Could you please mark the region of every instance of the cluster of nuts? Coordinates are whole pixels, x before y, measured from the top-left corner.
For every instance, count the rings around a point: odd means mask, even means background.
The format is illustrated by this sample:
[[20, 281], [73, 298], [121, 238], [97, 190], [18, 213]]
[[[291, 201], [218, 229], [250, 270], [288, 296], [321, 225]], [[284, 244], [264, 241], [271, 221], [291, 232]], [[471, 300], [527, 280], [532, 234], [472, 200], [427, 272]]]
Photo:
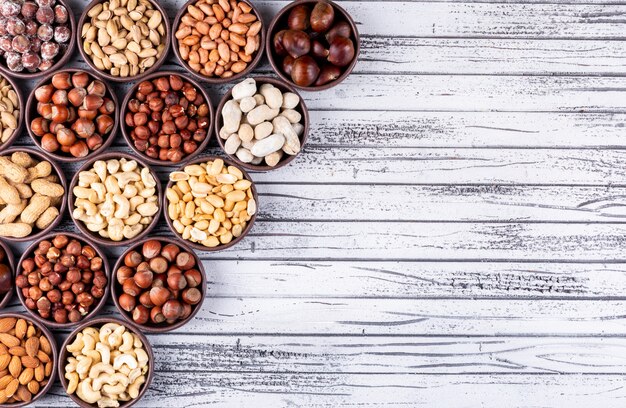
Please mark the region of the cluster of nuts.
[[257, 204], [252, 191], [252, 181], [245, 179], [241, 170], [234, 166], [224, 166], [223, 159], [216, 159], [207, 162], [185, 166], [182, 171], [175, 171], [170, 174], [169, 179], [173, 184], [167, 188], [166, 195], [168, 203], [168, 216], [172, 221], [174, 229], [184, 239], [211, 248], [230, 243], [232, 239], [240, 237], [251, 219], [257, 210]]
[[38, 161], [25, 152], [16, 152], [9, 156], [0, 156], [0, 237], [22, 238], [32, 234], [33, 228], [44, 230], [60, 215], [59, 211], [65, 191], [57, 176], [52, 174], [52, 164], [46, 160]]
[[255, 14], [251, 6], [244, 1], [228, 0], [200, 0], [187, 7], [187, 11], [183, 16], [174, 37], [178, 40], [178, 50], [182, 60], [186, 62], [191, 69], [203, 76], [227, 78], [244, 71], [260, 48], [262, 23]]
[[125, 311], [131, 314], [134, 322], [142, 325], [149, 323], [156, 326], [170, 325], [177, 321], [186, 319], [192, 312], [192, 307], [202, 301], [202, 275], [196, 267], [196, 259], [194, 254], [185, 250], [174, 244], [157, 240], [149, 240], [142, 245], [141, 250], [131, 250], [125, 254], [122, 265], [116, 272], [117, 281], [123, 292], [117, 299], [119, 306]]
[[31, 322], [21, 318], [9, 317], [0, 318], [0, 404], [9, 404], [21, 402], [27, 403], [46, 386], [52, 374], [53, 368], [53, 353], [52, 346], [49, 340], [41, 330]]
[[166, 31], [163, 14], [148, 0], [111, 0], [96, 4], [87, 13], [88, 20], [82, 25], [83, 50], [97, 68], [117, 77], [135, 77], [153, 66], [166, 50], [165, 41]]
[[73, 342], [67, 345], [65, 350], [73, 356], [67, 358], [64, 377], [68, 380], [67, 393], [71, 395], [75, 393], [80, 399], [88, 404], [95, 404], [99, 407], [120, 407], [120, 401], [125, 402], [137, 398], [150, 370], [149, 357], [140, 338], [125, 326], [113, 322], [104, 324], [101, 328], [88, 327], [79, 332]]
[[17, 128], [20, 112], [19, 100], [16, 92], [6, 78], [1, 77], [0, 84], [0, 144], [6, 143], [9, 138], [13, 135]]
[[48, 152], [62, 152], [78, 158], [83, 157], [102, 146], [104, 138], [108, 137], [114, 128], [114, 120], [115, 104], [104, 83], [84, 71], [72, 72], [61, 72], [52, 76], [50, 83], [42, 85], [35, 89], [34, 94], [37, 104], [37, 115], [32, 120], [30, 126], [32, 133], [41, 138], [41, 147]]
[[335, 80], [342, 74], [342, 70], [353, 62], [356, 53], [350, 25], [345, 21], [337, 21], [333, 5], [326, 1], [317, 1], [312, 10], [307, 4], [301, 4], [292, 8], [287, 21], [288, 29], [277, 32], [273, 39], [273, 50], [276, 55], [282, 58], [281, 70], [292, 78], [295, 84], [303, 87], [312, 86], [322, 86]]
[[76, 239], [71, 239], [65, 235], [57, 235], [52, 241], [42, 240], [32, 254], [21, 262], [21, 273], [16, 276], [16, 284], [24, 298], [24, 303], [27, 308], [34, 311], [44, 319], [49, 319], [61, 324], [69, 322], [74, 323], [79, 321], [95, 307], [103, 296], [108, 281], [103, 266], [103, 260], [92, 246], [82, 243]]
[[0, 300], [2, 300], [2, 296], [10, 291], [12, 287], [12, 271], [9, 262], [8, 255], [4, 249], [0, 246]]
[[198, 147], [207, 137], [211, 121], [209, 104], [203, 96], [202, 91], [191, 83], [177, 75], [169, 75], [142, 82], [137, 86], [134, 96], [128, 103], [128, 111], [125, 115], [125, 125], [130, 128], [130, 136], [135, 148], [149, 157], [163, 161], [178, 162], [197, 151]]
[[268, 83], [261, 85], [258, 91], [256, 82], [253, 78], [249, 78], [232, 87], [232, 99], [225, 103], [221, 112], [223, 120], [223, 125], [218, 135], [225, 140], [224, 149], [227, 154], [234, 155], [243, 163], [259, 164], [264, 161], [269, 166], [276, 166], [284, 154], [295, 155], [301, 151], [300, 137], [304, 131], [304, 127], [301, 123], [302, 115], [295, 109], [300, 102], [300, 97], [294, 93], [288, 92], [283, 94], [278, 88]]
[[121, 159], [101, 160], [95, 161], [91, 169], [78, 173], [78, 182], [72, 192], [75, 198], [72, 213], [74, 219], [84, 223], [88, 231], [97, 232], [101, 237], [115, 241], [120, 241], [133, 238], [140, 234], [152, 221], [159, 209], [158, 196], [156, 187], [157, 183], [149, 168], [139, 166], [136, 160]]
[[66, 53], [71, 34], [69, 13], [65, 6], [54, 0], [1, 0], [0, 5], [0, 55], [4, 57], [4, 61], [8, 69], [14, 72], [21, 72], [25, 70], [31, 72], [46, 71], [54, 66], [56, 56]]

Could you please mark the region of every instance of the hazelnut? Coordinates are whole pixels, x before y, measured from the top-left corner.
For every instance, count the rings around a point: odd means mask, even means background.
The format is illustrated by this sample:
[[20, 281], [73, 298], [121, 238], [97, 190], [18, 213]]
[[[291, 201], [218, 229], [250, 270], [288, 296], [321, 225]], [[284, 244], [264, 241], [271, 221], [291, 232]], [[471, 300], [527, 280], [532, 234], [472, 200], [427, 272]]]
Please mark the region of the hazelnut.
[[169, 300], [163, 304], [162, 309], [163, 314], [166, 319], [177, 319], [181, 316], [183, 312], [183, 308], [181, 303], [177, 300]]
[[105, 292], [105, 288], [100, 288], [96, 286], [93, 286], [90, 292], [93, 297], [99, 299], [103, 297]]
[[70, 152], [72, 156], [77, 157], [84, 157], [88, 155], [89, 151], [88, 146], [82, 141], [78, 141], [78, 142], [71, 146], [70, 148]]
[[159, 255], [161, 251], [161, 243], [157, 240], [149, 240], [144, 243], [142, 247], [142, 253], [144, 258], [147, 259], [151, 259], [155, 257], [160, 256]]
[[202, 297], [202, 293], [196, 288], [188, 288], [182, 291], [182, 300], [187, 303], [193, 305], [199, 303]]
[[74, 88], [69, 91], [68, 96], [68, 100], [73, 106], [78, 107], [82, 105], [85, 98], [87, 94], [87, 91], [83, 88]]
[[53, 313], [53, 319], [58, 323], [66, 323], [68, 319], [68, 314], [66, 310], [64, 309], [56, 309]]
[[71, 82], [70, 73], [68, 72], [62, 72], [54, 75], [51, 80], [52, 86], [57, 89], [60, 89], [65, 90], [70, 89], [72, 85]]
[[134, 322], [138, 324], [146, 324], [150, 316], [150, 313], [147, 308], [142, 305], [137, 305], [139, 306], [136, 306], [132, 313], [132, 317]]
[[134, 281], [138, 287], [145, 289], [148, 288], [152, 285], [153, 277], [153, 272], [149, 270], [144, 270], [140, 271], [137, 271], [134, 276]]
[[165, 321], [165, 317], [162, 312], [162, 308], [158, 306], [153, 308], [150, 311], [150, 318], [152, 322], [157, 324], [161, 323]]
[[168, 275], [167, 279], [168, 287], [172, 290], [180, 290], [184, 289], [187, 285], [187, 282], [185, 278], [182, 274], [178, 273], [176, 273]]
[[66, 280], [72, 284], [78, 282], [82, 279], [80, 269], [76, 268], [77, 267], [74, 267], [70, 268], [66, 275]]
[[135, 297], [130, 295], [126, 293], [122, 293], [119, 297], [118, 301], [121, 308], [127, 312], [131, 312], [135, 307], [136, 303]]
[[71, 291], [67, 290], [66, 290], [62, 292], [62, 298], [61, 300], [62, 304], [66, 305], [70, 305], [73, 304], [75, 296], [74, 295]]
[[135, 251], [131, 251], [126, 253], [124, 257], [124, 264], [128, 267], [136, 267], [143, 261], [143, 257], [142, 256], [139, 252]]
[[151, 301], [150, 296], [150, 291], [144, 291], [139, 297], [139, 302], [143, 305], [148, 308], [151, 308], [155, 306], [153, 302]]
[[80, 321], [82, 318], [82, 317], [79, 311], [75, 309], [73, 309], [68, 312], [68, 320], [73, 323]]
[[191, 314], [192, 313], [192, 309], [191, 305], [187, 303], [183, 303], [183, 311], [179, 319], [183, 320], [188, 318]]
[[87, 307], [91, 306], [94, 302], [94, 298], [93, 297], [90, 293], [84, 292], [82, 293], [81, 293], [76, 296], [76, 300], [81, 306], [86, 307]]
[[168, 268], [168, 264], [167, 260], [163, 257], [162, 256], [158, 256], [151, 259], [150, 260], [149, 265], [151, 270], [155, 273], [162, 273], [166, 272]]
[[116, 274], [117, 280], [120, 285], [124, 285], [125, 281], [133, 277], [134, 273], [134, 272], [130, 267], [126, 266], [122, 266], [117, 270]]
[[200, 272], [196, 269], [190, 269], [184, 272], [184, 276], [187, 282], [187, 285], [191, 288], [197, 287], [197, 286], [201, 285], [202, 281], [202, 277]]
[[134, 279], [128, 279], [122, 284], [123, 292], [128, 294], [132, 296], [138, 296], [141, 291], [141, 289], [136, 283]]
[[153, 304], [157, 306], [162, 306], [170, 298], [171, 294], [169, 290], [165, 288], [161, 287], [153, 287], [150, 291], [150, 299]]
[[183, 270], [187, 270], [192, 268], [196, 265], [195, 256], [192, 254], [188, 252], [180, 252], [176, 257], [176, 265]]

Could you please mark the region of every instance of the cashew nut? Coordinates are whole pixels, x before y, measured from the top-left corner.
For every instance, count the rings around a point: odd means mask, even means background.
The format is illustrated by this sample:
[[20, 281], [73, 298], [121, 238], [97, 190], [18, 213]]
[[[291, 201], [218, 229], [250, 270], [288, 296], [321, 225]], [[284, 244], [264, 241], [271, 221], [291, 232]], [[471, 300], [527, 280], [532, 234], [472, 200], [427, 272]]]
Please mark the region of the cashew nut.
[[149, 360], [149, 358], [147, 352], [142, 348], [138, 348], [134, 350], [137, 359], [138, 365], [140, 368], [146, 366]]
[[74, 393], [76, 391], [79, 381], [79, 377], [78, 373], [74, 372], [66, 372], [64, 377], [68, 380], [67, 393], [70, 394]]
[[117, 209], [114, 214], [114, 217], [120, 219], [124, 219], [129, 217], [130, 208], [130, 204], [127, 198], [119, 194], [114, 194], [113, 197], [113, 202], [117, 204]]
[[76, 390], [77, 395], [84, 401], [90, 404], [95, 403], [102, 398], [101, 392], [93, 390], [92, 385], [92, 378], [87, 378], [80, 383]]
[[129, 354], [122, 354], [114, 359], [113, 366], [116, 370], [119, 370], [124, 364], [128, 366], [131, 370], [136, 368], [138, 367], [138, 363], [135, 357]]
[[128, 388], [128, 392], [131, 398], [137, 398], [139, 394], [139, 389], [142, 384], [145, 383], [145, 376], [141, 375], [143, 376], [138, 377]]
[[114, 368], [109, 364], [103, 363], [104, 362], [101, 362], [94, 364], [89, 371], [89, 377], [93, 379], [97, 378], [98, 377], [103, 373], [110, 374], [108, 375], [113, 375], [115, 372]]
[[125, 391], [127, 387], [127, 386], [122, 383], [118, 383], [115, 385], [111, 385], [107, 384], [103, 385], [102, 389], [105, 393], [110, 394], [120, 394], [120, 393]]
[[110, 364], [110, 347], [101, 342], [98, 342], [95, 347], [95, 350], [99, 352], [100, 354], [102, 363], [109, 364]]
[[87, 351], [94, 350], [95, 350], [96, 339], [90, 335], [83, 332], [83, 336], [82, 338], [84, 346], [83, 347], [81, 351], [84, 355]]
[[74, 353], [80, 351], [84, 346], [83, 338], [83, 334], [79, 332], [75, 340], [70, 344], [66, 346], [67, 351], [71, 353]]
[[83, 379], [87, 377], [89, 370], [93, 360], [89, 357], [83, 355], [79, 355], [78, 357], [77, 355], [78, 363], [76, 367], [76, 371], [81, 379]]
[[119, 346], [119, 350], [125, 353], [131, 351], [133, 347], [133, 341], [134, 341], [132, 333], [125, 331], [122, 335], [122, 345]]
[[105, 162], [100, 160], [99, 160], [95, 162], [94, 161], [93, 168], [94, 170], [102, 183], [106, 180], [107, 172], [107, 166]]

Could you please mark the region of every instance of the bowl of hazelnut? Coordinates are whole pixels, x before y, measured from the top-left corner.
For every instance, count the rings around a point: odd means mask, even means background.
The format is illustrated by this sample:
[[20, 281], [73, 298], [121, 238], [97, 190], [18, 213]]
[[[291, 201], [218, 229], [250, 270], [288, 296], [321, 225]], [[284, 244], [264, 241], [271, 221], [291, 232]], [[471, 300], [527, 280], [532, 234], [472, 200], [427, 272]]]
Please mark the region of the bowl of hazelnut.
[[65, 65], [72, 55], [76, 44], [75, 34], [76, 28], [75, 17], [65, 0], [3, 0], [0, 9], [0, 71], [15, 78], [32, 79], [43, 75]]
[[200, 309], [205, 296], [206, 286], [205, 272], [202, 264], [191, 248], [178, 241], [165, 237], [156, 237], [143, 240], [127, 250], [119, 259], [114, 268], [114, 276], [110, 283], [114, 302], [124, 319], [149, 332], [167, 332], [181, 327], [193, 318]]
[[106, 256], [91, 241], [80, 235], [68, 232], [63, 234], [53, 233], [34, 243], [26, 249], [17, 267], [15, 281], [16, 289], [20, 301], [32, 317], [42, 324], [52, 328], [64, 328], [72, 326], [79, 322], [94, 317], [104, 305], [109, 292], [108, 277], [110, 273]]
[[26, 120], [28, 132], [35, 144], [51, 156], [63, 162], [75, 162], [84, 160], [90, 155], [104, 151], [112, 143], [119, 120], [118, 103], [115, 93], [105, 81], [95, 74], [77, 69], [68, 69], [49, 74], [42, 79], [31, 93], [26, 104]]
[[148, 163], [156, 165], [169, 165], [190, 160], [204, 150], [208, 143], [212, 133], [213, 109], [208, 95], [202, 86], [195, 80], [186, 75], [174, 72], [165, 72], [161, 71], [147, 76], [143, 81], [135, 85], [127, 94], [122, 104], [123, 108], [124, 122], [121, 127], [122, 133], [129, 146]]
[[12, 296], [13, 284], [13, 273], [15, 269], [15, 263], [13, 254], [10, 248], [4, 241], [0, 241], [0, 309], [6, 308]]

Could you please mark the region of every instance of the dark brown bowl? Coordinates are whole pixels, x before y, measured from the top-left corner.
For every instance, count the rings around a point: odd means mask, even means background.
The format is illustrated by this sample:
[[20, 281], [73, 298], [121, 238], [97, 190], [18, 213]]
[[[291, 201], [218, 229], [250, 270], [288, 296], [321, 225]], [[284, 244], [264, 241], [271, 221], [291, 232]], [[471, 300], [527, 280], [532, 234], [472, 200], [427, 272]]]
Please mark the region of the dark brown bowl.
[[6, 79], [15, 92], [17, 96], [19, 107], [19, 117], [17, 123], [17, 128], [13, 131], [12, 135], [8, 138], [6, 142], [0, 144], [0, 153], [10, 147], [17, 138], [21, 134], [22, 126], [24, 122], [25, 111], [25, 107], [23, 98], [22, 93], [20, 89], [16, 84], [14, 79], [7, 75], [2, 75], [2, 78]]
[[[103, 261], [104, 272], [108, 279], [111, 280], [110, 268], [106, 254], [91, 240], [84, 236], [70, 232], [63, 232], [61, 233], [53, 232], [32, 243], [23, 253], [15, 270], [15, 277], [19, 276], [22, 271], [22, 264], [24, 260], [30, 257], [37, 248], [40, 242], [46, 240], [51, 240], [59, 235], [64, 235], [77, 240], [94, 248]], [[25, 299], [22, 292], [19, 288], [15, 288], [21, 304], [32, 318], [41, 324], [54, 329], [60, 329], [73, 327], [83, 322], [94, 318], [98, 313], [106, 304], [110, 289], [107, 282], [103, 296], [85, 317], [78, 322], [57, 323], [53, 320], [46, 319], [38, 315], [32, 310], [27, 308], [25, 304]]]
[[[136, 155], [140, 157], [147, 162], [154, 165], [177, 165], [185, 163], [192, 159], [202, 152], [209, 143], [213, 130], [213, 122], [209, 126], [205, 140], [200, 144], [194, 153], [186, 156], [179, 162], [163, 161], [149, 157], [145, 153], [138, 150], [135, 146], [130, 135], [130, 130], [124, 120], [120, 126], [123, 137], [130, 148], [134, 151]], [[195, 79], [188, 75], [179, 72], [167, 71], [159, 71], [146, 76], [141, 80], [143, 81], [170, 75], [177, 75], [194, 85], [202, 94], [209, 108], [209, 117], [212, 122], [214, 119], [214, 112], [211, 101], [206, 91]], [[128, 108], [129, 101], [134, 98], [135, 93], [141, 82], [137, 82], [127, 93], [122, 104], [120, 117], [125, 118]]]
[[242, 0], [252, 8], [252, 11], [262, 23], [260, 42], [259, 48], [255, 56], [248, 65], [245, 70], [228, 78], [212, 77], [203, 76], [193, 70], [181, 56], [178, 47], [178, 40], [175, 36], [181, 21], [182, 17], [186, 12], [189, 5], [194, 4], [199, 0], [188, 0], [180, 9], [176, 16], [171, 30], [172, 46], [174, 53], [179, 64], [191, 74], [197, 80], [206, 82], [210, 84], [222, 84], [232, 82], [244, 77], [250, 73], [260, 62], [263, 54], [266, 34], [266, 26], [258, 9], [252, 1]]
[[[256, 187], [254, 182], [246, 171], [246, 170], [230, 159], [216, 156], [202, 156], [204, 157], [199, 157], [188, 163], [185, 165], [189, 165], [203, 163], [217, 159], [223, 159], [225, 166], [233, 166], [237, 167], [242, 171], [244, 178], [252, 182], [251, 188], [252, 188], [253, 197], [257, 204], [257, 210], [250, 220], [240, 236], [232, 240], [230, 243], [211, 248], [206, 246], [183, 239], [181, 235], [176, 231], [170, 218], [165, 209], [164, 213], [164, 217], [168, 226], [179, 242], [183, 242], [184, 244], [200, 251], [215, 252], [230, 248], [240, 242], [250, 231], [257, 217], [259, 210], [259, 201]], [[165, 194], [163, 194], [162, 201], [162, 208], [168, 208], [169, 202]], [[166, 188], [170, 188], [173, 184], [173, 181], [168, 181]]]
[[[48, 161], [59, 179], [59, 183], [63, 186], [66, 196], [68, 192], [66, 179], [63, 171], [55, 161], [42, 152], [29, 147], [12, 147], [0, 153], [0, 156], [9, 156], [15, 152], [26, 152], [40, 161], [44, 160]], [[59, 216], [45, 229], [20, 238], [8, 237], [3, 238], [7, 241], [12, 242], [21, 242], [37, 240], [45, 235], [56, 227], [61, 222], [67, 205], [65, 197], [63, 197], [59, 210]]]
[[297, 94], [300, 98], [300, 103], [294, 110], [298, 111], [302, 116], [303, 120], [304, 131], [300, 137], [301, 151], [296, 155], [290, 155], [284, 154], [280, 161], [276, 166], [260, 165], [255, 165], [251, 163], [245, 163], [239, 160], [235, 154], [231, 155], [225, 152], [225, 140], [220, 137], [220, 132], [223, 122], [221, 112], [227, 101], [231, 99], [232, 93], [232, 86], [221, 100], [216, 112], [215, 121], [215, 132], [218, 143], [226, 155], [238, 165], [252, 171], [268, 171], [283, 167], [295, 159], [302, 151], [308, 137], [310, 120], [308, 110], [302, 97], [292, 84], [269, 77], [259, 76], [261, 77], [253, 77], [257, 82], [257, 88], [264, 83], [269, 83], [280, 89], [282, 93], [291, 92]]
[[49, 329], [31, 317], [25, 314], [2, 312], [0, 312], [0, 318], [12, 318], [23, 319], [32, 323], [36, 327], [40, 328], [42, 333], [50, 343], [52, 351], [51, 362], [52, 360], [52, 370], [47, 383], [37, 394], [32, 397], [31, 401], [27, 402], [14, 403], [10, 404], [3, 404], [0, 406], [14, 408], [28, 406], [32, 404], [46, 394], [50, 389], [54, 383], [57, 372], [58, 358], [59, 354], [56, 341], [52, 333], [48, 330]]
[[49, 69], [45, 71], [39, 71], [34, 73], [26, 72], [14, 72], [10, 70], [2, 63], [0, 63], [0, 72], [9, 76], [22, 79], [34, 79], [39, 78], [49, 73], [57, 70], [61, 67], [65, 66], [73, 54], [76, 46], [76, 37], [77, 27], [72, 7], [68, 4], [66, 0], [55, 0], [60, 4], [64, 6], [68, 11], [71, 34], [67, 49], [54, 65]]
[[[123, 253], [118, 259], [112, 271], [112, 278], [110, 282], [113, 300], [118, 310], [126, 321], [138, 327], [145, 332], [163, 333], [172, 331], [183, 326], [193, 319], [200, 309], [204, 301], [206, 294], [206, 273], [201, 261], [190, 246], [186, 243], [181, 243], [181, 240], [176, 240], [169, 237], [161, 236], [155, 237], [148, 237], [138, 242]], [[192, 306], [192, 312], [186, 319], [180, 320], [171, 325], [155, 324], [150, 321], [145, 324], [138, 324], [132, 320], [132, 314], [122, 309], [119, 303], [118, 297], [122, 294], [122, 288], [116, 278], [117, 271], [123, 264], [125, 255], [134, 250], [141, 252], [141, 247], [145, 242], [152, 240], [157, 240], [165, 244], [174, 244], [180, 247], [184, 251], [188, 252], [194, 255], [197, 267], [202, 277], [202, 284], [198, 287], [201, 291], [203, 296], [198, 304]]]
[[[111, 87], [100, 75], [93, 72], [83, 70], [70, 68], [48, 73], [33, 89], [29, 96], [25, 107], [26, 125], [28, 133], [35, 145], [48, 155], [61, 162], [77, 162], [86, 160], [100, 152], [105, 151], [111, 145], [115, 138], [120, 116], [119, 104], [116, 94]], [[49, 152], [43, 149], [41, 145], [41, 137], [36, 136], [31, 130], [30, 123], [36, 118], [41, 116], [37, 112], [37, 102], [35, 98], [35, 91], [41, 86], [46, 85], [51, 82], [53, 75], [66, 72], [71, 74], [79, 72], [84, 72], [88, 74], [93, 78], [101, 81], [105, 84], [107, 91], [107, 97], [111, 98], [115, 104], [114, 123], [113, 127], [109, 135], [105, 138], [101, 147], [94, 151], [90, 151], [88, 155], [84, 157], [75, 157], [65, 153], [60, 154], [55, 152]]]
[[[336, 21], [344, 20], [350, 25], [352, 32], [351, 40], [353, 40], [355, 49], [355, 56], [352, 62], [348, 66], [344, 67], [341, 75], [335, 80], [324, 85], [303, 87], [295, 84], [290, 77], [283, 72], [281, 68], [281, 64], [273, 50], [273, 36], [280, 30], [288, 28], [287, 23], [287, 19], [291, 9], [298, 5], [303, 4], [311, 5], [311, 9], [318, 1], [316, 0], [296, 0], [286, 6], [278, 12], [270, 24], [266, 41], [266, 51], [270, 64], [277, 75], [282, 79], [297, 88], [306, 91], [319, 91], [328, 89], [337, 85], [347, 78], [353, 70], [357, 62], [360, 51], [360, 38], [356, 24], [350, 15], [341, 7], [333, 1], [325, 0], [335, 8], [335, 17]], [[337, 19], [338, 15], [342, 17]]]
[[[161, 37], [164, 41], [165, 47], [162, 54], [152, 67], [142, 73], [135, 76], [122, 77], [118, 76], [114, 76], [107, 72], [101, 70], [97, 68], [89, 56], [85, 52], [83, 48], [83, 41], [80, 30], [76, 32], [74, 37], [78, 44], [78, 48], [81, 56], [90, 68], [104, 78], [114, 82], [123, 82], [140, 81], [146, 76], [158, 70], [165, 61], [169, 52], [171, 41], [170, 33], [171, 27], [168, 16], [159, 1], [149, 0], [156, 10], [161, 12], [165, 26], [165, 34]], [[93, 0], [86, 6], [79, 19], [78, 26], [82, 29], [83, 25], [88, 17], [87, 14], [97, 3], [102, 3], [106, 0]]]
[[0, 305], [0, 310], [5, 308], [9, 303], [12, 297], [15, 288], [13, 276], [15, 276], [15, 262], [14, 255], [10, 248], [4, 241], [0, 240], [0, 247], [4, 250], [6, 259], [6, 264], [7, 263], [10, 269], [11, 275], [11, 280], [12, 286], [10, 290], [1, 296]]
[[132, 239], [119, 241], [113, 241], [109, 239], [105, 239], [95, 233], [88, 230], [82, 221], [75, 219], [73, 214], [74, 206], [74, 201], [73, 188], [77, 185], [80, 172], [88, 170], [92, 168], [94, 163], [99, 160], [119, 159], [124, 158], [137, 161], [138, 165], [148, 168], [156, 181], [157, 203], [161, 204], [162, 188], [162, 186], [156, 173], [141, 159], [133, 155], [122, 152], [111, 152], [99, 154], [93, 157], [82, 165], [76, 172], [72, 179], [68, 193], [68, 205], [70, 215], [74, 223], [81, 233], [88, 237], [98, 244], [105, 246], [116, 246], [129, 245], [138, 241], [150, 233], [158, 223], [163, 208], [160, 204], [158, 212], [154, 216], [152, 221], [142, 232]]
[[[72, 332], [63, 343], [60, 349], [58, 363], [57, 362], [59, 379], [65, 391], [67, 392], [68, 381], [65, 377], [65, 368], [67, 360], [70, 355], [67, 350], [67, 346], [73, 342], [78, 334], [84, 329], [88, 327], [101, 327], [107, 323], [116, 323], [124, 326], [130, 331], [137, 335], [141, 339], [144, 348], [149, 358], [149, 368], [146, 375], [146, 381], [141, 387], [138, 397], [127, 402], [120, 401], [120, 408], [129, 408], [139, 401], [145, 394], [150, 386], [154, 377], [155, 361], [152, 347], [147, 338], [135, 325], [128, 323], [116, 318], [97, 318], [84, 322], [75, 329]], [[82, 400], [75, 393], [67, 395], [78, 405], [83, 408], [97, 408], [98, 404], [89, 404]]]

